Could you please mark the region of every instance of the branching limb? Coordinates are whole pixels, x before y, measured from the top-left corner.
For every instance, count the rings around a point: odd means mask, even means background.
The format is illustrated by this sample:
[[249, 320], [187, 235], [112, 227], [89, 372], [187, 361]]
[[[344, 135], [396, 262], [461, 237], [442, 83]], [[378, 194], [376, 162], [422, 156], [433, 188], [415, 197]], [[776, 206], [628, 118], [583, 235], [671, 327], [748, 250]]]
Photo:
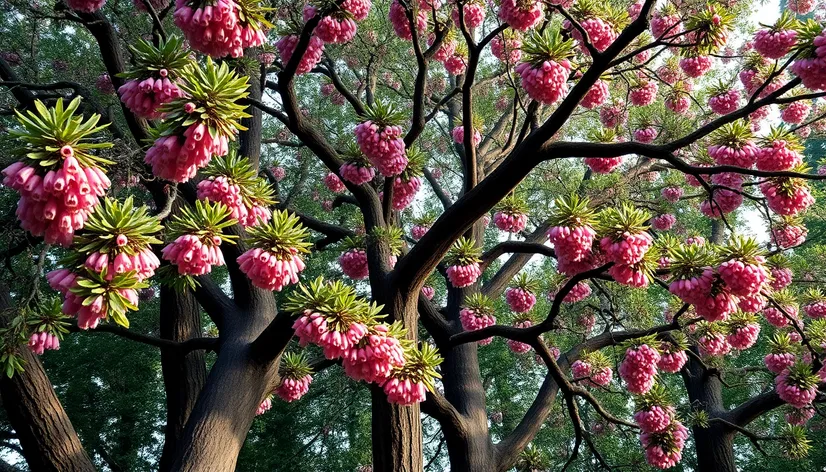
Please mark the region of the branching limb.
[[141, 343], [165, 349], [175, 349], [183, 352], [187, 352], [195, 350], [202, 350], [217, 351], [219, 347], [219, 339], [207, 337], [201, 338], [193, 338], [183, 342], [178, 342], [146, 335], [112, 324], [103, 324], [92, 330], [82, 330], [75, 325], [69, 327], [69, 332], [96, 333], [108, 333]]

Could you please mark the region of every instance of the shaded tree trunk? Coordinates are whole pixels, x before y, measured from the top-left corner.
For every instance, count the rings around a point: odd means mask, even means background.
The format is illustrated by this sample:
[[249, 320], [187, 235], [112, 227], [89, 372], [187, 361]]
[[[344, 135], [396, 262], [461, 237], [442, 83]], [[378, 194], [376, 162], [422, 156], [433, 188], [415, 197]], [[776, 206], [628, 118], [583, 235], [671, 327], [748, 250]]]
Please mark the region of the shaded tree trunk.
[[[165, 441], [158, 469], [163, 472], [171, 470], [179, 440], [192, 410], [206, 380], [205, 353], [202, 349], [183, 354], [173, 350], [163, 349], [161, 353], [161, 360], [167, 409], [167, 423], [165, 429]], [[160, 334], [161, 338], [182, 342], [192, 338], [200, 337], [202, 333], [200, 309], [194, 296], [191, 292], [178, 293], [173, 289], [162, 286], [160, 294]]]
[[[287, 328], [291, 322], [289, 318], [269, 328], [279, 336], [267, 338], [266, 354], [256, 351], [253, 343], [276, 316], [276, 306], [275, 299], [271, 292], [246, 286], [242, 294], [241, 279], [233, 279], [236, 299], [243, 298], [243, 308], [232, 314], [232, 322], [223, 323], [220, 334], [222, 339], [217, 360], [210, 370], [204, 386], [191, 412], [180, 440], [172, 470], [179, 472], [231, 472], [235, 470], [237, 458], [256, 413], [257, 408], [274, 386], [277, 379], [278, 359], [294, 333]], [[228, 265], [231, 271], [238, 269], [233, 263], [236, 255], [229, 250]], [[232, 248], [237, 252], [243, 248]]]
[[[96, 470], [91, 460], [84, 449], [44, 370], [40, 360], [25, 347], [21, 347], [18, 352], [25, 362], [25, 371], [9, 378], [4, 375], [0, 376], [0, 394], [10, 422], [16, 433], [23, 449], [23, 454], [31, 470], [35, 471], [74, 472], [92, 472]], [[7, 287], [0, 284], [0, 310], [7, 310], [11, 305]], [[10, 314], [6, 312], [0, 318], [1, 325], [7, 325]]]
[[[706, 428], [696, 426], [692, 428], [698, 463], [698, 470], [705, 472], [737, 472], [733, 449], [735, 432], [719, 423], [712, 423]], [[693, 409], [705, 411], [710, 418], [720, 417], [726, 414], [722, 396], [722, 383], [718, 377], [710, 375], [694, 357], [690, 356], [688, 361], [682, 372], [682, 376], [685, 384], [690, 403]]]
[[[497, 465], [495, 450], [489, 435], [485, 393], [478, 360], [478, 348], [476, 343], [468, 343], [453, 347], [444, 353], [444, 361], [442, 366], [443, 382], [446, 398], [463, 417], [462, 431], [456, 431], [449, 427], [443, 427], [452, 472], [470, 472], [495, 471]], [[459, 315], [462, 301], [470, 291], [466, 289], [450, 289], [447, 307], [449, 321], [455, 326], [460, 326]]]
[[386, 396], [380, 387], [372, 386], [372, 416], [373, 472], [421, 472], [423, 467], [422, 430], [421, 426], [420, 409], [418, 405], [408, 406], [401, 406], [389, 403]]
[[737, 468], [733, 449], [735, 433], [715, 424], [708, 428], [702, 428], [696, 427], [692, 428], [693, 435], [695, 443], [697, 458], [697, 470], [705, 472], [737, 472]]

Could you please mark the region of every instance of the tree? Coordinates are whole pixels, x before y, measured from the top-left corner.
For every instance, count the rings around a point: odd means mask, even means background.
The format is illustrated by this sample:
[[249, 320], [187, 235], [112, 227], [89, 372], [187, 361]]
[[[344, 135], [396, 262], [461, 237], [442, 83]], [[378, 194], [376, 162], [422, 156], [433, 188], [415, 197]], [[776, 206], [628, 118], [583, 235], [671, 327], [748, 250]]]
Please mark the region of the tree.
[[[804, 139], [823, 130], [823, 26], [799, 19], [813, 7], [800, 1], [736, 51], [740, 36], [752, 37], [748, 3], [680, 2], [654, 9], [654, 2], [481, 2], [323, 1], [304, 7], [254, 2], [136, 2], [137, 16], [95, 0], [68, 0], [49, 11], [39, 5], [10, 2], [17, 14], [2, 26], [14, 49], [0, 56], [0, 84], [7, 90], [10, 161], [3, 172], [8, 209], [15, 197], [21, 230], [6, 237], [10, 270], [32, 275], [10, 288], [17, 307], [4, 330], [4, 369], [12, 380], [45, 375], [22, 344], [41, 355], [72, 330], [107, 333], [158, 348], [166, 400], [164, 445], [156, 464], [163, 470], [234, 470], [256, 414], [271, 407], [271, 393], [290, 403], [307, 394], [318, 371], [341, 369], [350, 380], [324, 378], [331, 385], [370, 384], [372, 470], [420, 471], [428, 464], [463, 471], [541, 470], [556, 465], [586, 470], [618, 464], [676, 467], [688, 442], [694, 445], [691, 468], [732, 472], [745, 455], [780, 452], [801, 461], [812, 448], [804, 427], [822, 398], [825, 297], [815, 288], [823, 255], [811, 182], [824, 178], [804, 165]], [[121, 446], [114, 452], [91, 424], [78, 428], [86, 447], [110, 469], [142, 467], [133, 439], [145, 436], [147, 416], [113, 405]], [[25, 443], [19, 428], [44, 414], [45, 404], [15, 401], [0, 391], [30, 467], [60, 469], [61, 451], [42, 452], [54, 439]], [[351, 447], [336, 468], [348, 467], [366, 447], [363, 424], [346, 431]], [[161, 284], [158, 312], [139, 299], [151, 283]], [[366, 396], [351, 392], [342, 410], [367, 408]], [[756, 220], [767, 237], [763, 244], [742, 234]], [[55, 389], [67, 399], [78, 380], [65, 376]], [[143, 313], [158, 314], [149, 329], [131, 321]], [[71, 425], [60, 429], [71, 444], [81, 444]], [[794, 281], [789, 264], [812, 272]], [[278, 406], [280, 415], [301, 416], [301, 409]], [[440, 439], [425, 452], [423, 436]], [[149, 387], [142, 398], [158, 404]], [[781, 406], [789, 419], [777, 422]]]

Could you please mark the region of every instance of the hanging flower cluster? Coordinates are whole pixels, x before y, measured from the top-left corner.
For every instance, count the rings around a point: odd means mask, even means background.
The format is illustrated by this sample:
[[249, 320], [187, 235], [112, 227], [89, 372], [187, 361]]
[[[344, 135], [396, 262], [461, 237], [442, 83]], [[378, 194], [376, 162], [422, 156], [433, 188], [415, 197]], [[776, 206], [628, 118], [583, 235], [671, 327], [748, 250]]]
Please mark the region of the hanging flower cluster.
[[293, 326], [302, 346], [311, 343], [320, 346], [329, 360], [341, 358], [346, 374], [355, 379], [378, 384], [383, 388], [390, 402], [405, 405], [421, 402], [424, 398], [427, 390], [433, 390], [433, 379], [439, 376], [434, 368], [442, 361], [437, 352], [427, 344], [418, 349], [407, 338], [406, 332], [399, 323], [390, 324], [382, 323], [381, 307], [357, 297], [353, 289], [339, 282], [326, 282], [320, 277], [289, 297], [286, 309], [299, 315]]
[[259, 177], [246, 158], [238, 156], [232, 149], [225, 157], [216, 156], [202, 172], [208, 177], [197, 184], [197, 197], [200, 199], [224, 204], [230, 211], [230, 216], [243, 226], [247, 227], [269, 222], [271, 215], [269, 207], [275, 203], [274, 192], [265, 179]]
[[469, 286], [476, 282], [481, 273], [480, 264], [481, 249], [472, 241], [462, 236], [447, 253], [446, 262], [448, 264], [447, 275], [450, 282], [455, 288], [461, 288]]
[[[459, 313], [460, 322], [464, 330], [469, 331], [473, 331], [485, 328], [496, 324], [495, 308], [492, 300], [482, 294], [476, 293], [466, 297], [462, 308]], [[487, 345], [491, 343], [494, 338], [490, 337], [478, 341], [478, 345]]]
[[208, 57], [204, 67], [191, 64], [183, 69], [179, 86], [185, 95], [162, 105], [158, 110], [166, 115], [165, 120], [152, 131], [156, 137], [153, 145], [147, 152], [145, 160], [152, 168], [153, 175], [176, 182], [185, 182], [194, 177], [198, 169], [207, 166], [213, 156], [225, 156], [229, 151], [229, 143], [238, 131], [244, 129], [238, 120], [249, 116], [238, 102], [247, 96], [248, 78], [230, 70], [226, 62], [218, 66]]
[[160, 106], [184, 95], [178, 84], [178, 80], [182, 71], [192, 62], [189, 56], [189, 50], [184, 47], [183, 40], [177, 36], [172, 36], [166, 41], [161, 41], [157, 47], [150, 42], [140, 39], [135, 46], [130, 46], [133, 59], [133, 67], [118, 76], [128, 80], [117, 90], [121, 100], [128, 109], [137, 116], [148, 119], [164, 119], [164, 114], [160, 112]]
[[402, 128], [397, 124], [401, 122], [402, 117], [401, 113], [395, 110], [392, 105], [386, 105], [378, 100], [373, 107], [368, 107], [365, 113], [364, 121], [355, 127], [356, 141], [361, 151], [375, 168], [385, 177], [390, 177], [398, 175], [407, 167], [408, 162], [405, 143], [402, 138]]
[[247, 275], [255, 286], [268, 290], [280, 291], [287, 285], [298, 283], [298, 275], [305, 267], [302, 254], [308, 253], [311, 244], [308, 240], [309, 234], [306, 228], [300, 224], [299, 218], [295, 215], [282, 210], [277, 210], [273, 213], [271, 222], [247, 228], [246, 243], [253, 247], [237, 258], [240, 270]]
[[536, 296], [539, 289], [539, 283], [525, 272], [521, 272], [516, 278], [513, 284], [505, 291], [506, 301], [510, 309], [515, 313], [525, 313], [530, 311], [537, 301]]
[[225, 242], [234, 244], [237, 236], [229, 234], [224, 234], [223, 230], [237, 223], [236, 219], [230, 218], [231, 211], [222, 203], [212, 203], [208, 201], [196, 200], [194, 207], [182, 207], [179, 214], [175, 215], [167, 225], [168, 238], [172, 240], [162, 251], [163, 259], [169, 261], [176, 266], [180, 275], [193, 276], [204, 275], [211, 272], [213, 266], [223, 266], [225, 262], [220, 246]]
[[174, 22], [183, 32], [193, 49], [215, 58], [221, 58], [229, 55], [235, 58], [243, 56], [244, 49], [263, 45], [266, 40], [265, 28], [273, 27], [264, 17], [266, 11], [257, 0], [175, 0]]
[[53, 108], [48, 108], [37, 99], [34, 103], [35, 110], [29, 110], [25, 114], [15, 111], [21, 129], [10, 130], [9, 134], [19, 142], [21, 159], [3, 169], [3, 184], [17, 191], [21, 195], [16, 212], [22, 228], [35, 236], [43, 236], [46, 243], [68, 247], [72, 242], [74, 234], [83, 227], [90, 214], [111, 184], [101, 166], [113, 163], [94, 154], [95, 151], [112, 147], [112, 143], [92, 141], [92, 135], [101, 132], [106, 126], [96, 126], [101, 116], [94, 114], [87, 119], [75, 114], [82, 100], [78, 97], [64, 107], [62, 98], [57, 100]]
[[280, 369], [280, 384], [276, 387], [275, 392], [280, 398], [286, 402], [292, 402], [298, 400], [308, 392], [312, 379], [312, 370], [307, 361], [304, 352], [298, 354], [294, 353], [286, 353], [282, 359]]

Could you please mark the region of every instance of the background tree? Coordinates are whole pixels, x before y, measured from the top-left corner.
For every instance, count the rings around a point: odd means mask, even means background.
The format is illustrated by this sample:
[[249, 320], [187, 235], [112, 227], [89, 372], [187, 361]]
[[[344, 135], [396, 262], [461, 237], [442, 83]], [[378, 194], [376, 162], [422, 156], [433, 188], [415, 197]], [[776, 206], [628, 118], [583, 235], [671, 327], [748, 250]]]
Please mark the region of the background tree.
[[[0, 57], [7, 125], [4, 202], [21, 223], [4, 225], [12, 305], [4, 330], [5, 404], [10, 425], [7, 447], [19, 447], [32, 469], [72, 469], [287, 470], [300, 464], [326, 470], [464, 470], [637, 467], [770, 470], [788, 457], [820, 467], [818, 423], [826, 299], [815, 289], [821, 273], [820, 214], [808, 182], [822, 177], [803, 164], [816, 165], [823, 114], [822, 25], [798, 20], [815, 6], [798, 1], [771, 26], [749, 24], [750, 3], [619, 3], [463, 2], [321, 2], [303, 6], [250, 2], [108, 3], [73, 0], [55, 5], [8, 2], [15, 14], [2, 24], [8, 50]], [[41, 355], [61, 339], [63, 351], [47, 354], [51, 383], [68, 410], [58, 427], [23, 434], [48, 408], [63, 411], [55, 396], [41, 402], [16, 401], [30, 384], [50, 393], [47, 379], [22, 344]], [[87, 451], [45, 449], [64, 440]], [[272, 407], [271, 393], [283, 399], [258, 423], [253, 416]]]

